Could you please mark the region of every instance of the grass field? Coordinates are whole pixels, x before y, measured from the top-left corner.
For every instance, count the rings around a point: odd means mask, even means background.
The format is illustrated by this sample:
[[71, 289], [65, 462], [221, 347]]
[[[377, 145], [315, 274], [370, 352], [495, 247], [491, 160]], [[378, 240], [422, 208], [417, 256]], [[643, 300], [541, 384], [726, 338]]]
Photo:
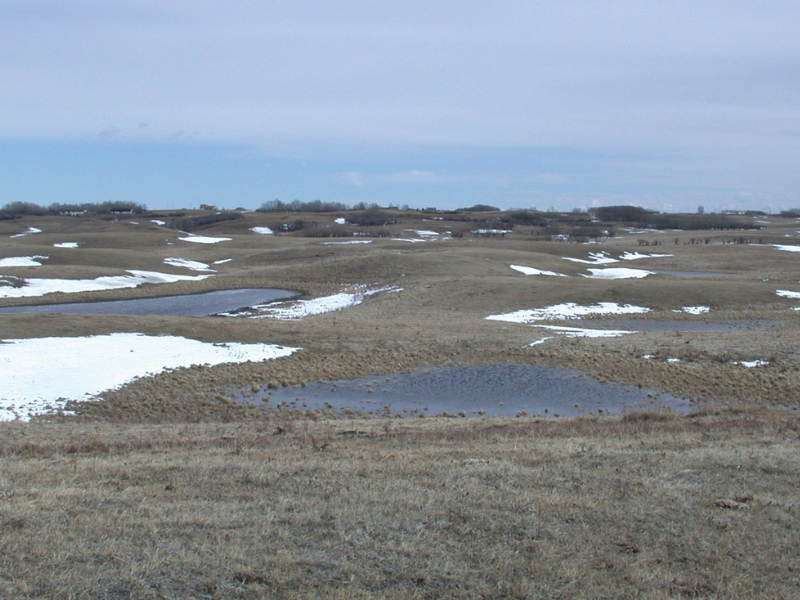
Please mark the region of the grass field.
[[[156, 296], [245, 287], [274, 287], [301, 291], [305, 300], [335, 294], [352, 285], [393, 287], [349, 308], [294, 320], [200, 317], [0, 314], [2, 340], [130, 332], [179, 336], [210, 343], [268, 343], [302, 348], [293, 355], [265, 362], [182, 368], [140, 379], [102, 395], [103, 401], [66, 404], [74, 416], [38, 416], [30, 422], [0, 423], [0, 597], [144, 598], [149, 597], [246, 597], [789, 598], [800, 596], [798, 517], [800, 349], [800, 274], [798, 221], [769, 217], [759, 230], [688, 232], [623, 231], [594, 245], [545, 241], [530, 228], [495, 237], [471, 235], [469, 224], [406, 215], [400, 223], [360, 232], [385, 237], [325, 238], [254, 234], [251, 227], [278, 227], [296, 216], [247, 213], [243, 219], [210, 226], [194, 233], [231, 240], [212, 244], [186, 242], [183, 234], [139, 217], [117, 221], [45, 216], [0, 222], [0, 259], [42, 256], [41, 265], [0, 268], [0, 288], [38, 279], [91, 280], [122, 275], [129, 269], [173, 275], [199, 274], [168, 259], [194, 260], [215, 269], [206, 279], [91, 292], [0, 299], [0, 306]], [[419, 367], [503, 364], [570, 367], [604, 380], [658, 388], [696, 400], [700, 412], [687, 417], [662, 412], [570, 419], [344, 419], [330, 414], [258, 409], [232, 402], [225, 391], [232, 386], [263, 386], [410, 372]], [[568, 303], [585, 306], [606, 302], [647, 307], [632, 319], [708, 323], [762, 322], [774, 325], [713, 332], [647, 331], [616, 337], [572, 337], [525, 324], [487, 320], [487, 316]], [[615, 279], [587, 277], [602, 267], [662, 271], [642, 278]], [[511, 265], [564, 275], [525, 275]], [[667, 255], [622, 260], [624, 253]], [[541, 324], [575, 326], [573, 321], [551, 320]], [[701, 306], [708, 311], [693, 315], [681, 309]], [[369, 244], [326, 244], [367, 239]]]

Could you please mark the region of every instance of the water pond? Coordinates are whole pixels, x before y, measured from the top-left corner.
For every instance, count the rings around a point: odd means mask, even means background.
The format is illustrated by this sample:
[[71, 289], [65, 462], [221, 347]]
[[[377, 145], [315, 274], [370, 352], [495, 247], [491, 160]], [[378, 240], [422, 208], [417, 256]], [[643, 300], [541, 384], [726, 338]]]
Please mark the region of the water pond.
[[300, 294], [296, 292], [271, 288], [245, 288], [239, 289], [220, 290], [206, 293], [125, 300], [8, 307], [0, 308], [0, 313], [60, 313], [83, 314], [108, 314], [138, 316], [145, 315], [168, 316], [208, 316], [222, 312], [231, 312], [246, 307], [278, 300], [290, 299]]
[[642, 389], [635, 386], [600, 382], [585, 374], [571, 370], [509, 364], [483, 367], [438, 368], [421, 370], [410, 374], [291, 386], [270, 390], [265, 384], [260, 392], [252, 393], [250, 388], [233, 394], [237, 402], [282, 406], [303, 410], [328, 410], [346, 414], [422, 416], [447, 414], [474, 417], [483, 415], [512, 417], [523, 413], [532, 416], [572, 416], [589, 413], [618, 414], [634, 409], [669, 409], [683, 414], [692, 411], [691, 401], [652, 389]]

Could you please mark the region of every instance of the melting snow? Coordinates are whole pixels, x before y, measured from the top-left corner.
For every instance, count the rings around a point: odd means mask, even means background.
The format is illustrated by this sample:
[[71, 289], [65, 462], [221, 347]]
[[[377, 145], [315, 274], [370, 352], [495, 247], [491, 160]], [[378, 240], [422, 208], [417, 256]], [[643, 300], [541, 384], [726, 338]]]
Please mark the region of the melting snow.
[[625, 330], [601, 330], [563, 326], [543, 325], [540, 324], [536, 327], [547, 329], [561, 334], [567, 337], [585, 337], [598, 338], [617, 337], [636, 332]]
[[774, 247], [779, 250], [791, 252], [800, 252], [800, 246], [790, 245], [783, 245], [773, 244]]
[[117, 333], [108, 335], [80, 337], [13, 339], [0, 343], [0, 379], [4, 382], [0, 397], [0, 420], [28, 419], [32, 415], [46, 413], [64, 406], [67, 400], [83, 401], [96, 399], [97, 394], [118, 387], [135, 379], [167, 370], [199, 364], [238, 363], [271, 359], [289, 355], [299, 349], [268, 344], [212, 344], [175, 336], [149, 336], [138, 333]]
[[80, 243], [76, 242], [62, 242], [64, 243], [59, 243], [53, 244], [54, 247], [59, 248], [78, 248]]
[[439, 233], [434, 231], [428, 230], [422, 230], [406, 229], [403, 231], [409, 231], [423, 237], [432, 237], [439, 236]]
[[13, 286], [9, 280], [0, 280], [0, 298], [10, 298], [33, 297], [57, 292], [72, 293], [136, 287], [148, 283], [155, 284], [182, 281], [200, 281], [212, 275], [185, 276], [165, 274], [156, 272], [127, 270], [130, 275], [110, 276], [104, 276], [89, 280], [51, 279], [29, 279], [19, 280], [23, 285], [19, 287]]
[[191, 235], [187, 237], [178, 238], [182, 241], [190, 242], [195, 243], [210, 244], [214, 244], [226, 241], [229, 241], [233, 238], [221, 237], [211, 237], [195, 235]]
[[47, 260], [49, 256], [35, 255], [28, 257], [12, 257], [0, 259], [0, 267], [29, 267], [42, 266], [42, 263], [38, 260]]
[[578, 263], [595, 265], [616, 263], [618, 260], [610, 257], [607, 252], [596, 252], [594, 253], [589, 253], [589, 259], [582, 259], [567, 257], [562, 257], [566, 260]]
[[213, 262], [213, 264], [217, 265], [226, 263], [231, 261], [234, 260], [230, 258], [228, 259], [224, 259], [218, 260]]
[[733, 364], [737, 364], [743, 366], [747, 368], [752, 368], [761, 367], [769, 365], [769, 361], [757, 359], [752, 361], [733, 361]]
[[593, 269], [589, 269], [591, 275], [582, 274], [583, 277], [601, 279], [618, 279], [643, 278], [653, 273], [645, 270], [626, 268], [613, 268]]
[[644, 254], [637, 252], [625, 252], [619, 256], [620, 260], [636, 260], [646, 258], [656, 258], [669, 257], [674, 256], [669, 254]]
[[628, 314], [639, 314], [651, 312], [651, 309], [632, 305], [622, 305], [612, 302], [601, 302], [594, 305], [583, 306], [573, 303], [565, 303], [538, 309], [526, 309], [504, 314], [490, 315], [485, 319], [527, 324], [547, 320], [564, 320], [581, 318], [593, 315]]
[[350, 240], [348, 241], [321, 242], [321, 245], [342, 245], [363, 244], [371, 244], [373, 240]]
[[159, 220], [154, 219], [150, 221], [155, 224], [161, 226], [167, 225], [166, 224], [166, 222]]
[[186, 268], [195, 271], [206, 271], [215, 272], [207, 264], [197, 261], [179, 258], [165, 258], [164, 263], [172, 266]]
[[283, 320], [298, 320], [308, 316], [318, 315], [340, 310], [361, 304], [366, 297], [382, 292], [399, 292], [403, 288], [395, 287], [371, 288], [365, 286], [358, 286], [355, 290], [343, 292], [328, 296], [306, 300], [290, 301], [280, 301], [251, 307], [249, 311], [241, 311], [237, 313], [221, 313], [222, 316], [247, 316], [253, 318], [269, 318]]
[[21, 233], [10, 236], [12, 238], [22, 237], [25, 236], [42, 232], [42, 230], [34, 227], [29, 227], [26, 231]]
[[338, 224], [339, 225], [345, 225], [346, 223], [346, 219], [341, 217], [339, 218], [334, 219], [334, 223]]
[[531, 267], [516, 265], [509, 265], [511, 269], [515, 270], [522, 273], [526, 275], [536, 275], [553, 276], [566, 277], [566, 275], [559, 273], [551, 271], [547, 271], [536, 269]]
[[710, 307], [706, 306], [687, 306], [680, 309], [675, 310], [672, 312], [683, 312], [689, 314], [695, 315], [699, 315], [704, 314], [710, 312]]
[[777, 290], [776, 293], [779, 296], [787, 298], [796, 299], [800, 299], [800, 292], [791, 291], [787, 290]]
[[251, 231], [257, 234], [264, 235], [274, 235], [274, 231], [270, 228], [265, 226], [262, 226], [258, 227], [251, 227], [250, 230]]

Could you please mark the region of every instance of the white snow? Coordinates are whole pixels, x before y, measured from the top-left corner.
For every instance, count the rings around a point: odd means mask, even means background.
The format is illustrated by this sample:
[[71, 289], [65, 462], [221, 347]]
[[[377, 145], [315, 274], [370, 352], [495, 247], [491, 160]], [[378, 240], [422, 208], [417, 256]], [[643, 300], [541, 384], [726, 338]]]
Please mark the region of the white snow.
[[271, 359], [289, 355], [299, 349], [268, 344], [212, 344], [175, 336], [150, 336], [139, 333], [114, 333], [116, 334], [82, 337], [61, 337], [5, 340], [0, 346], [0, 381], [4, 382], [0, 395], [0, 420], [28, 419], [32, 415], [45, 413], [64, 406], [67, 400], [94, 400], [98, 394], [120, 386], [135, 379], [167, 370], [199, 364], [238, 363]]
[[527, 324], [548, 320], [564, 320], [580, 318], [593, 315], [599, 315], [640, 314], [649, 312], [653, 309], [631, 305], [622, 305], [612, 302], [601, 302], [594, 305], [580, 305], [573, 303], [565, 303], [537, 309], [526, 309], [515, 311], [510, 313], [487, 316], [485, 319]]
[[426, 241], [427, 240], [416, 238], [392, 238], [392, 241], [398, 241], [414, 243], [421, 243]]
[[800, 246], [790, 245], [783, 245], [773, 244], [774, 247], [779, 250], [791, 252], [800, 252]]
[[249, 230], [257, 234], [264, 235], [274, 235], [274, 231], [270, 228], [265, 226], [261, 226], [257, 227], [251, 227]]
[[791, 291], [787, 290], [777, 290], [776, 293], [779, 296], [792, 299], [800, 299], [800, 292]]
[[733, 361], [733, 364], [737, 364], [743, 366], [747, 368], [752, 368], [761, 367], [769, 365], [769, 361], [765, 360], [758, 359], [751, 361]]
[[551, 276], [566, 277], [566, 275], [557, 272], [541, 270], [530, 267], [518, 265], [509, 265], [511, 269], [515, 270], [522, 273], [526, 275], [538, 275]]
[[59, 248], [78, 248], [80, 243], [76, 242], [62, 242], [64, 243], [59, 243], [53, 244], [54, 247]]
[[28, 229], [24, 232], [10, 236], [12, 238], [22, 237], [25, 236], [42, 232], [42, 230], [34, 227], [28, 227]]
[[34, 255], [27, 257], [12, 257], [0, 259], [0, 267], [29, 267], [42, 266], [42, 263], [38, 260], [46, 260], [50, 257], [39, 255]]
[[212, 237], [196, 235], [191, 235], [187, 237], [180, 237], [179, 240], [188, 242], [206, 244], [214, 244], [226, 241], [229, 241], [233, 238], [221, 237]]
[[619, 279], [642, 278], [652, 274], [652, 272], [640, 269], [622, 268], [605, 268], [595, 269], [589, 268], [591, 275], [582, 274], [583, 277], [599, 279]]
[[536, 327], [550, 330], [561, 334], [567, 337], [581, 337], [602, 338], [619, 337], [627, 334], [636, 333], [635, 331], [621, 330], [602, 330], [561, 326], [545, 325], [537, 324]]
[[109, 276], [102, 276], [95, 279], [86, 280], [54, 279], [23, 279], [21, 288], [12, 286], [8, 280], [0, 280], [0, 298], [10, 298], [33, 297], [57, 292], [72, 293], [136, 287], [148, 283], [155, 284], [182, 281], [200, 281], [212, 275], [205, 275], [192, 276], [184, 275], [173, 275], [147, 271], [128, 270], [129, 275]]
[[308, 316], [318, 315], [340, 310], [361, 304], [366, 297], [382, 292], [399, 292], [403, 288], [395, 287], [385, 287], [377, 288], [366, 286], [356, 286], [354, 289], [323, 297], [306, 300], [273, 302], [263, 305], [258, 305], [251, 307], [251, 311], [241, 311], [237, 313], [220, 313], [221, 316], [245, 316], [253, 318], [268, 318], [282, 320], [298, 320]]
[[338, 224], [339, 225], [345, 225], [346, 223], [346, 219], [341, 217], [339, 218], [334, 219], [334, 223]]
[[512, 230], [492, 229], [478, 229], [476, 230], [472, 230], [472, 234], [473, 233], [480, 235], [503, 235], [512, 233]]
[[373, 240], [351, 240], [347, 241], [343, 241], [323, 242], [320, 244], [325, 246], [332, 245], [342, 245], [365, 244], [371, 244]]
[[151, 222], [156, 224], [157, 225], [162, 226], [166, 225], [166, 222], [162, 221], [163, 220], [152, 219]]
[[164, 263], [172, 266], [186, 268], [195, 271], [207, 271], [214, 272], [214, 270], [210, 268], [208, 264], [197, 261], [179, 258], [165, 258]]
[[439, 232], [428, 230], [405, 229], [404, 231], [412, 232], [419, 236], [424, 237], [434, 237], [439, 236]]
[[613, 258], [606, 252], [595, 252], [593, 253], [589, 253], [589, 259], [582, 259], [567, 257], [562, 257], [563, 259], [577, 263], [598, 265], [615, 263], [619, 261]]
[[554, 338], [548, 336], [535, 341], [527, 345], [531, 347], [544, 343], [549, 340]]
[[710, 307], [706, 306], [687, 306], [677, 309], [672, 312], [681, 312], [694, 315], [699, 315], [704, 314], [710, 312]]
[[218, 260], [213, 262], [213, 264], [217, 265], [226, 263], [231, 261], [234, 260], [230, 258], [228, 259], [224, 259]]
[[619, 256], [620, 260], [637, 260], [645, 258], [655, 258], [670, 257], [674, 255], [669, 254], [644, 254], [637, 252], [626, 252]]

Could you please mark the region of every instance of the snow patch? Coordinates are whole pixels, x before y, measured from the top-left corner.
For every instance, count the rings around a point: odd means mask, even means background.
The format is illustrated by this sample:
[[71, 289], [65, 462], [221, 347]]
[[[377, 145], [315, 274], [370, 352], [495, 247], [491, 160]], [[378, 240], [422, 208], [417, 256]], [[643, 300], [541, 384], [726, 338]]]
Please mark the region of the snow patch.
[[195, 271], [206, 271], [215, 272], [207, 264], [197, 261], [179, 258], [165, 258], [163, 263], [177, 267], [186, 268]]
[[161, 226], [165, 226], [166, 224], [166, 222], [161, 220], [153, 219], [152, 218], [151, 222], [157, 225]]
[[68, 248], [72, 249], [80, 247], [78, 242], [64, 242], [62, 243], [57, 243], [53, 244], [54, 247], [59, 248]]
[[246, 316], [252, 318], [268, 318], [282, 320], [299, 320], [309, 316], [313, 316], [346, 309], [360, 304], [368, 297], [381, 292], [400, 292], [402, 288], [389, 286], [376, 288], [367, 286], [356, 286], [352, 289], [328, 296], [305, 300], [272, 302], [262, 305], [253, 306], [248, 310], [235, 313], [220, 313], [220, 316]]
[[274, 231], [270, 228], [265, 226], [260, 226], [256, 227], [251, 227], [249, 230], [257, 234], [264, 235], [274, 235]]
[[565, 320], [581, 318], [588, 316], [599, 315], [640, 314], [651, 312], [652, 309], [633, 305], [622, 305], [612, 302], [601, 302], [594, 305], [579, 305], [575, 303], [565, 303], [537, 309], [525, 309], [503, 314], [486, 316], [486, 320], [494, 320], [526, 324], [549, 320]]
[[226, 241], [229, 241], [233, 238], [221, 237], [212, 237], [196, 235], [191, 235], [187, 237], [180, 237], [179, 240], [188, 242], [206, 244], [214, 244]]
[[29, 267], [42, 266], [42, 263], [38, 260], [46, 260], [50, 257], [39, 255], [35, 255], [28, 257], [12, 257], [0, 259], [0, 268], [13, 267]]
[[561, 257], [565, 260], [578, 263], [598, 265], [615, 263], [619, 261], [611, 257], [608, 253], [603, 251], [604, 252], [599, 252], [589, 253], [589, 259], [582, 259], [567, 257]]
[[559, 273], [551, 271], [546, 271], [537, 269], [530, 267], [518, 265], [509, 265], [511, 269], [515, 270], [524, 274], [525, 275], [538, 275], [551, 276], [566, 277], [566, 275]]
[[32, 416], [63, 408], [68, 400], [84, 401], [97, 399], [98, 394], [118, 387], [135, 379], [172, 369], [199, 364], [211, 365], [267, 360], [289, 355], [299, 349], [269, 344], [242, 344], [238, 343], [212, 344], [175, 336], [150, 336], [139, 333], [116, 333], [108, 335], [77, 337], [61, 337], [5, 340], [0, 346], [0, 379], [4, 382], [0, 397], [0, 420], [27, 420]]
[[644, 254], [637, 252], [626, 252], [619, 256], [620, 260], [637, 260], [645, 258], [657, 258], [670, 257], [674, 255], [669, 254]]
[[25, 236], [33, 234], [41, 233], [42, 231], [43, 230], [33, 227], [27, 227], [29, 228], [25, 231], [21, 233], [10, 236], [12, 238], [16, 238]]
[[779, 250], [783, 251], [794, 252], [800, 252], [800, 246], [792, 245], [783, 245], [773, 244], [773, 248], [774, 247]]
[[798, 292], [787, 290], [777, 290], [776, 293], [777, 296], [793, 299], [800, 299], [800, 292]]
[[345, 225], [346, 223], [346, 219], [341, 217], [339, 218], [334, 219], [334, 223], [340, 225]]
[[711, 309], [707, 306], [686, 306], [679, 309], [677, 309], [672, 312], [681, 312], [694, 315], [699, 315], [708, 313]]
[[92, 280], [48, 279], [18, 279], [15, 286], [8, 278], [0, 279], [0, 298], [11, 298], [34, 297], [56, 292], [69, 293], [75, 293], [91, 291], [100, 291], [114, 289], [131, 288], [148, 283], [152, 284], [169, 283], [180, 281], [200, 281], [212, 275], [189, 276], [165, 274], [156, 272], [128, 270], [129, 275], [111, 276], [102, 276]]
[[758, 359], [751, 361], [732, 361], [732, 364], [737, 364], [749, 368], [763, 367], [769, 365], [769, 361], [765, 360]]
[[371, 244], [373, 240], [350, 240], [348, 241], [323, 242], [320, 244], [326, 246], [333, 245], [342, 245], [365, 244]]
[[593, 269], [589, 269], [591, 274], [589, 275], [582, 274], [582, 277], [600, 279], [620, 279], [643, 278], [654, 273], [648, 271], [639, 269], [623, 268], [611, 268]]
[[230, 259], [223, 259], [215, 261], [212, 263], [215, 265], [223, 264], [229, 262], [233, 260], [234, 259], [228, 258]]
[[621, 330], [601, 330], [563, 326], [543, 325], [536, 325], [534, 326], [553, 331], [568, 337], [610, 338], [613, 337], [619, 337], [627, 334], [636, 333], [635, 331]]

